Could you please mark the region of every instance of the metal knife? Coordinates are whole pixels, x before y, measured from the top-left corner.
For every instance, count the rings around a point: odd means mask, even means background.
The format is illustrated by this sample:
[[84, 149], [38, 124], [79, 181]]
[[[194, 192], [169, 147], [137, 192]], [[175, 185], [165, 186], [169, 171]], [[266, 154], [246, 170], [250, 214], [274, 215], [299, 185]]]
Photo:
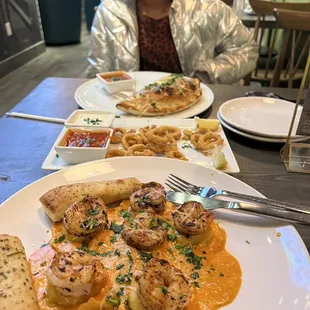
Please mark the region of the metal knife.
[[310, 215], [285, 209], [281, 209], [279, 208], [262, 205], [248, 204], [241, 202], [229, 201], [225, 201], [219, 200], [212, 198], [205, 198], [195, 195], [179, 192], [169, 191], [166, 195], [166, 199], [171, 202], [175, 204], [182, 204], [188, 201], [196, 201], [201, 203], [205, 209], [211, 210], [220, 209], [220, 208], [225, 209], [237, 210], [243, 213], [275, 219], [283, 221], [297, 223], [306, 225], [310, 225]]

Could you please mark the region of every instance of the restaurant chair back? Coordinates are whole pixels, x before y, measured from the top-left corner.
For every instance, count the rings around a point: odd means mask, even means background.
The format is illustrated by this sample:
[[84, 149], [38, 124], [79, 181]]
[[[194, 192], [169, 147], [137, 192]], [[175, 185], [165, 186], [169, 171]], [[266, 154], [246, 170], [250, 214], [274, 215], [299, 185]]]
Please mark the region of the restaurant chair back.
[[232, 7], [234, 2], [234, 0], [221, 0], [229, 6]]
[[[278, 56], [278, 52], [275, 47], [283, 32], [277, 21], [274, 28], [267, 27], [266, 16], [272, 16], [274, 8], [280, 9], [310, 12], [310, 3], [275, 2], [263, 0], [249, 0], [250, 4], [257, 16], [257, 17], [254, 29], [254, 38], [258, 45], [260, 58], [256, 67], [250, 78], [244, 79], [249, 82], [251, 80], [261, 82], [265, 86], [271, 86], [271, 81], [274, 75], [274, 70]], [[280, 78], [277, 84], [284, 83], [286, 87], [288, 83], [288, 76], [287, 72], [280, 75]], [[295, 47], [298, 48], [302, 43], [304, 37], [301, 31], [295, 43]], [[302, 76], [301, 70], [296, 70], [294, 77], [297, 80], [301, 80]]]
[[[310, 52], [310, 12], [304, 11], [298, 11], [276, 8], [278, 9], [274, 9], [274, 15], [280, 28], [285, 30], [280, 53], [276, 65], [274, 74], [270, 86], [273, 87], [277, 87], [281, 79], [281, 75], [283, 74], [288, 77], [288, 87], [293, 88], [293, 81], [297, 73], [301, 66], [302, 59], [308, 56]], [[296, 52], [297, 44], [301, 40], [302, 48], [298, 56]], [[289, 41], [291, 37], [292, 43], [289, 50]], [[289, 56], [286, 66], [285, 63], [287, 54]], [[300, 70], [302, 74], [304, 70]]]

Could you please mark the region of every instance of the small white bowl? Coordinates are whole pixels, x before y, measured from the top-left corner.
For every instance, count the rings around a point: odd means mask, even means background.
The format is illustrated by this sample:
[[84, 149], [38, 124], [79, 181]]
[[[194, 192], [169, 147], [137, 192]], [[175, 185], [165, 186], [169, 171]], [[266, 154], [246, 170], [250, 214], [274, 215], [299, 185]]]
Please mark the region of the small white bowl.
[[102, 159], [106, 157], [106, 155], [110, 142], [110, 138], [108, 138], [107, 142], [104, 148], [100, 147], [76, 147], [64, 146], [64, 140], [67, 134], [71, 131], [76, 131], [99, 132], [108, 132], [111, 137], [113, 130], [110, 128], [100, 128], [78, 127], [71, 127], [65, 129], [60, 135], [56, 141], [54, 147], [59, 156], [69, 164], [77, 164], [94, 160]]
[[[116, 71], [112, 72], [100, 73], [96, 74], [97, 79], [101, 82], [101, 83], [106, 92], [110, 94], [114, 94], [123, 91], [133, 91], [133, 88], [134, 90], [136, 84], [136, 80], [131, 77], [127, 72], [123, 71]], [[107, 78], [115, 77], [125, 75], [130, 79], [125, 80], [107, 81], [104, 79]]]
[[105, 128], [110, 127], [115, 117], [115, 113], [103, 111], [89, 110], [75, 110], [68, 118], [65, 123], [66, 128], [67, 127], [87, 127], [96, 128], [103, 127]]

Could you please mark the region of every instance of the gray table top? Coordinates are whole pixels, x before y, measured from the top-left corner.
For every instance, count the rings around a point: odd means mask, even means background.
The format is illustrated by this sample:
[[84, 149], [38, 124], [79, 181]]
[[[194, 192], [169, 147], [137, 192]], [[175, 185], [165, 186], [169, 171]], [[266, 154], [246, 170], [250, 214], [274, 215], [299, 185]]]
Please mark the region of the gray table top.
[[[0, 203], [1, 203], [22, 188], [40, 178], [51, 173], [40, 168], [54, 142], [62, 129], [62, 125], [58, 124], [14, 118], [4, 117], [0, 121], [0, 139], [1, 143], [0, 154]], [[235, 177], [255, 188], [269, 198], [307, 205], [310, 200], [310, 192], [309, 187], [310, 175], [287, 172], [280, 159], [279, 152], [283, 145], [262, 143], [246, 139], [226, 131], [230, 144], [241, 170]], [[83, 79], [53, 78], [47, 78], [13, 109], [14, 111], [53, 117], [66, 118], [78, 107], [74, 99], [74, 93], [78, 86], [87, 81]], [[215, 118], [220, 105], [230, 99], [243, 96], [247, 91], [256, 89], [251, 87], [216, 85], [209, 85], [216, 96], [212, 107], [201, 116]], [[260, 88], [260, 91], [272, 92], [289, 99], [296, 99], [297, 90]], [[310, 229], [296, 224], [297, 229], [310, 250]]]

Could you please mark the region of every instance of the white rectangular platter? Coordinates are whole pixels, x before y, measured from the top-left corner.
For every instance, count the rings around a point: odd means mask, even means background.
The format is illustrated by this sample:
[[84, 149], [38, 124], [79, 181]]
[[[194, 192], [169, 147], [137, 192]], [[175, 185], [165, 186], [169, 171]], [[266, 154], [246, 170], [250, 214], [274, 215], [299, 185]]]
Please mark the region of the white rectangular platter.
[[[196, 126], [195, 119], [169, 119], [147, 118], [115, 118], [111, 127], [114, 128], [120, 127], [128, 129], [134, 129], [138, 130], [143, 127], [152, 125], [163, 126], [168, 125], [177, 127], [183, 130], [185, 129], [194, 130]], [[188, 158], [190, 162], [209, 168], [213, 168], [211, 155], [206, 156], [192, 147], [187, 146], [191, 145], [190, 141], [179, 140], [178, 145], [179, 150]], [[220, 124], [217, 132], [224, 140], [222, 150], [225, 155], [228, 164], [226, 168], [221, 171], [231, 174], [239, 173], [240, 171], [238, 164], [231, 149], [223, 129]], [[42, 166], [42, 170], [58, 170], [72, 166], [68, 164], [58, 156], [53, 145]], [[119, 145], [110, 145], [111, 148], [119, 148]]]

